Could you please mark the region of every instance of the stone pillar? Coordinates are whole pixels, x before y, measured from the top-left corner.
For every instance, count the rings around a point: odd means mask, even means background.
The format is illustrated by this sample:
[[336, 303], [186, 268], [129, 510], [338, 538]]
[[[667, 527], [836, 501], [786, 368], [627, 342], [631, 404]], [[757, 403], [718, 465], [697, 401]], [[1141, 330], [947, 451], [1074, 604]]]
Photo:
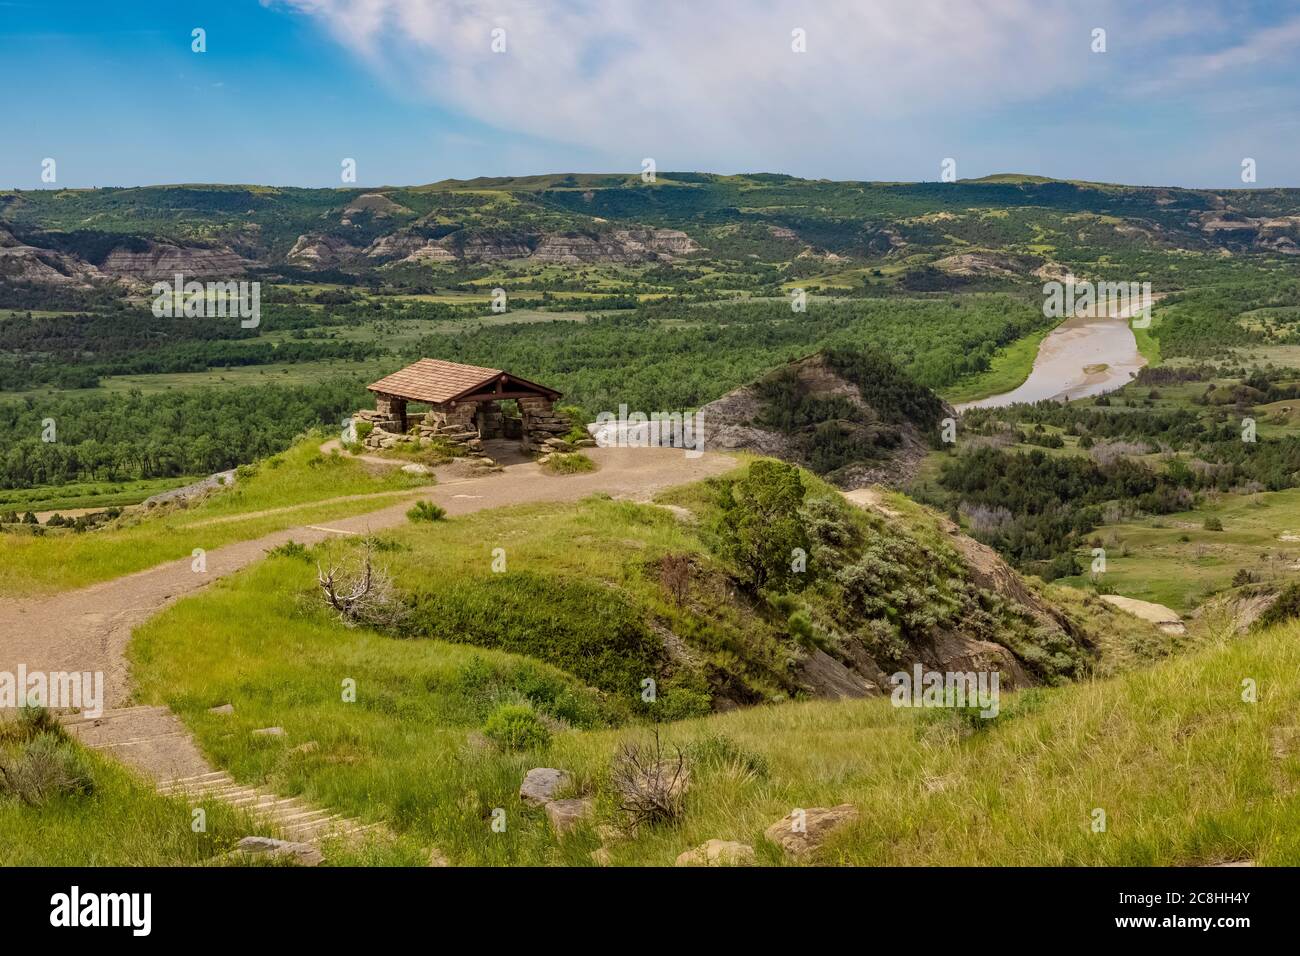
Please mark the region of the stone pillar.
[[555, 413], [553, 400], [542, 396], [519, 398], [518, 403], [522, 418], [522, 438], [521, 447], [526, 451], [567, 451], [571, 448], [561, 437], [570, 430], [572, 426], [568, 419]]
[[395, 396], [379, 394], [376, 398], [376, 409], [377, 417], [381, 420], [393, 423], [392, 427], [395, 432], [402, 433], [406, 432], [406, 401]]

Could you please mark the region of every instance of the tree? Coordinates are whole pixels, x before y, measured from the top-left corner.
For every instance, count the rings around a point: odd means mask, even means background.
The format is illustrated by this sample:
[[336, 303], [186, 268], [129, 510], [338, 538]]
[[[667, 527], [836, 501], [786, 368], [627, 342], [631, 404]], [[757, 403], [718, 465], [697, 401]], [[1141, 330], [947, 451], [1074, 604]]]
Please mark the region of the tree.
[[719, 533], [723, 551], [735, 564], [745, 582], [754, 588], [801, 589], [806, 580], [802, 570], [809, 548], [809, 538], [800, 512], [806, 493], [798, 468], [778, 461], [761, 460], [752, 464], [746, 476], [732, 483], [723, 495]]

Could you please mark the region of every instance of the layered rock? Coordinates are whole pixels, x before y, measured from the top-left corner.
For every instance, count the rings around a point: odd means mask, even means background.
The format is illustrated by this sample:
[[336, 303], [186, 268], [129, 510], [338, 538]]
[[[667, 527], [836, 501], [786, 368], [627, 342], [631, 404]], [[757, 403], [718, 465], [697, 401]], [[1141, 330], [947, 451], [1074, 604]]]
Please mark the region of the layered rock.
[[228, 246], [201, 246], [144, 240], [115, 247], [99, 265], [100, 272], [110, 276], [146, 280], [170, 279], [179, 273], [187, 278], [217, 277], [221, 278], [243, 275], [254, 263], [240, 256]]
[[521, 447], [524, 451], [545, 454], [556, 452], [571, 452], [575, 446], [561, 437], [572, 430], [572, 424], [568, 418], [555, 412], [553, 401], [542, 397], [530, 397], [517, 400], [522, 418], [522, 432]]
[[359, 252], [358, 248], [350, 243], [338, 237], [316, 234], [305, 234], [300, 236], [285, 257], [287, 262], [310, 267], [325, 267], [335, 265], [351, 259]]
[[0, 278], [9, 281], [23, 281], [56, 285], [90, 286], [94, 280], [105, 278], [101, 272], [93, 266], [73, 256], [24, 244], [0, 227]]

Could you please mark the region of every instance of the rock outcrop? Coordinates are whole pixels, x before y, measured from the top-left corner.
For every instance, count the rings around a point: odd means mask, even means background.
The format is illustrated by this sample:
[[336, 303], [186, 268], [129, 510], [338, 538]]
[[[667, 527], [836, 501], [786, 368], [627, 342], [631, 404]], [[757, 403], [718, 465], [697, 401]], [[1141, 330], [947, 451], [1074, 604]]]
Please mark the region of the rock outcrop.
[[286, 261], [296, 265], [319, 268], [337, 265], [349, 261], [361, 252], [357, 247], [338, 237], [316, 234], [305, 234], [300, 236], [285, 257]]
[[675, 862], [675, 866], [752, 866], [756, 864], [755, 852], [752, 846], [734, 841], [725, 841], [717, 839], [712, 839], [679, 855]]
[[550, 768], [534, 768], [526, 774], [520, 786], [519, 797], [527, 806], [542, 807], [556, 798], [556, 794], [569, 784], [571, 780], [570, 776], [566, 771]]
[[[792, 384], [812, 399], [841, 400], [858, 409], [859, 420], [851, 426], [868, 440], [885, 434], [894, 447], [884, 448], [878, 456], [850, 463], [825, 476], [843, 489], [856, 488], [875, 483], [900, 484], [912, 479], [930, 447], [917, 424], [907, 421], [889, 422], [864, 400], [860, 388], [835, 371], [821, 352], [785, 365], [758, 382], [735, 389], [700, 409], [704, 424], [705, 448], [710, 451], [744, 451], [794, 462], [805, 467], [812, 467], [801, 433], [779, 429], [766, 423], [764, 416], [768, 404], [763, 387], [778, 375], [792, 376]], [[944, 414], [953, 414], [949, 405], [943, 404]]]
[[209, 277], [224, 278], [243, 275], [254, 264], [240, 256], [228, 246], [203, 246], [146, 240], [141, 243], [135, 242], [118, 246], [111, 250], [99, 265], [99, 270], [106, 275], [113, 277], [147, 280], [171, 279], [179, 273], [188, 279]]
[[850, 804], [844, 804], [829, 808], [818, 808], [796, 809], [766, 830], [764, 835], [767, 840], [775, 844], [787, 855], [798, 861], [806, 861], [815, 855], [832, 835], [856, 821], [859, 815], [857, 808]]

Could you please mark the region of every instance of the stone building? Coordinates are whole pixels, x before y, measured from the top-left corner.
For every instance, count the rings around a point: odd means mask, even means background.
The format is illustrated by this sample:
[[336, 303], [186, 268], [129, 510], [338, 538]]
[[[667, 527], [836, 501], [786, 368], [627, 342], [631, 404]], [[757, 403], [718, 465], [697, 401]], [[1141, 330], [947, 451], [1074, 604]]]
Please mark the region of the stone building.
[[[562, 396], [558, 391], [499, 370], [425, 358], [366, 387], [376, 396], [376, 409], [357, 412], [354, 419], [371, 423], [373, 427], [363, 442], [371, 448], [385, 448], [418, 438], [437, 438], [471, 455], [483, 455], [483, 442], [500, 439], [518, 440], [522, 451], [544, 453], [573, 450], [563, 436], [571, 430], [571, 421], [555, 412], [555, 402]], [[428, 404], [428, 411], [418, 415], [407, 414], [409, 404]], [[505, 415], [501, 402], [513, 402], [518, 415]]]

